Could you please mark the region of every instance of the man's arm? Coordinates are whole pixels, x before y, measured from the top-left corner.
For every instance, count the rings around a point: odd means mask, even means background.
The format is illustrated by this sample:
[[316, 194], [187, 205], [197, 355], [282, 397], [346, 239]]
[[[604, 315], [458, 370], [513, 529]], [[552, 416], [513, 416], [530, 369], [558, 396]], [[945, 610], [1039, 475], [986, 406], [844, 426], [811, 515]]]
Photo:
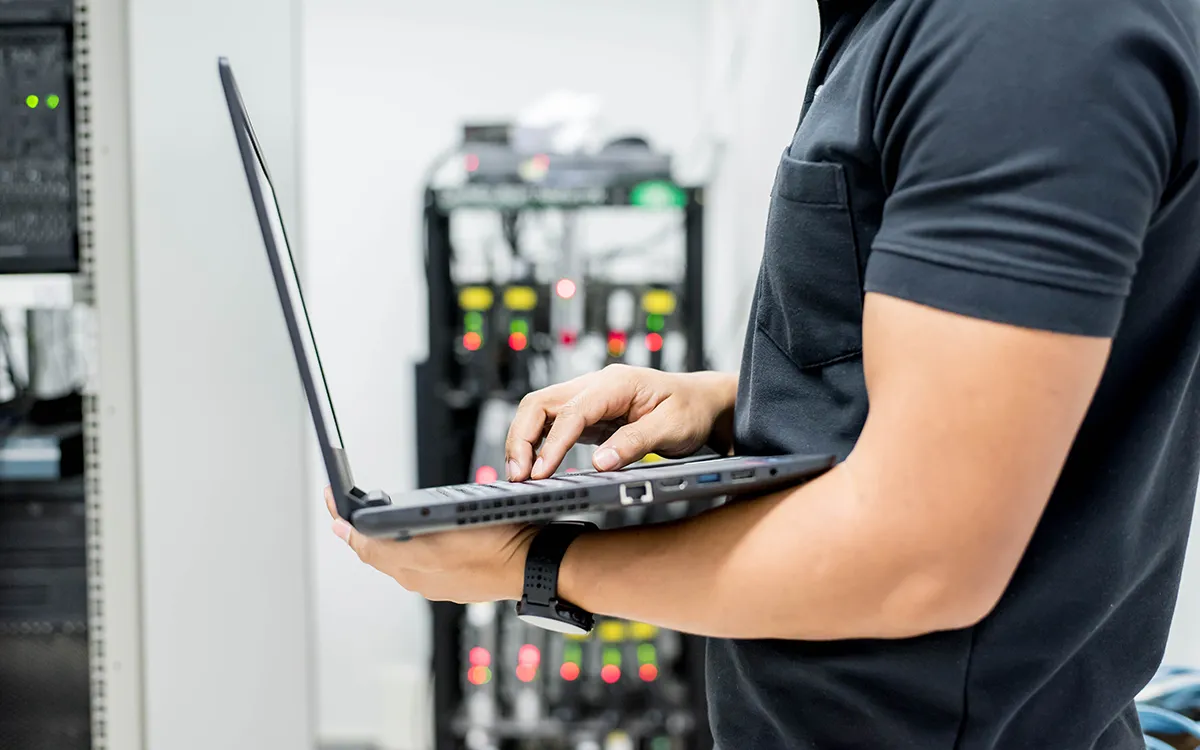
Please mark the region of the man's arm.
[[1037, 524], [1101, 376], [1109, 349], [1109, 340], [1024, 329], [955, 315], [890, 297], [868, 295], [864, 324], [865, 369], [871, 412], [856, 448], [844, 463], [817, 480], [790, 492], [739, 502], [680, 524], [588, 535], [573, 544], [563, 563], [559, 592], [588, 610], [717, 637], [806, 639], [895, 638], [972, 625], [988, 613], [1002, 594]]

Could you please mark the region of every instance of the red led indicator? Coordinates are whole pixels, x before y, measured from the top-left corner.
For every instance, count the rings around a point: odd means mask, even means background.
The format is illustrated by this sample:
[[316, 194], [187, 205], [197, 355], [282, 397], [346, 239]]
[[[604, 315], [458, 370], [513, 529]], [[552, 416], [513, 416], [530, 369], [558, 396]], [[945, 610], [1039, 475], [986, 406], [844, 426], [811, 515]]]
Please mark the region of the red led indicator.
[[491, 675], [490, 669], [486, 666], [473, 666], [468, 672], [468, 681], [474, 685], [482, 685], [490, 681]]
[[532, 157], [532, 164], [537, 170], [544, 171], [549, 169], [550, 165], [550, 157], [544, 154], [540, 154]]
[[656, 666], [652, 664], [643, 664], [639, 669], [639, 676], [642, 681], [647, 682], [652, 682], [658, 677], [658, 670]]
[[533, 681], [535, 679], [537, 671], [537, 667], [529, 664], [521, 664], [516, 669], [516, 677], [522, 682], [528, 683]]
[[564, 662], [560, 668], [560, 675], [563, 680], [568, 681], [576, 681], [580, 675], [580, 666], [573, 662]]
[[558, 296], [564, 299], [570, 299], [576, 294], [577, 286], [573, 280], [564, 278], [558, 281], [556, 285], [556, 292]]
[[469, 662], [473, 667], [480, 666], [490, 666], [491, 660], [490, 652], [486, 649], [482, 647], [473, 647], [469, 653]]
[[536, 646], [529, 644], [525, 644], [519, 649], [518, 656], [518, 663], [524, 665], [530, 665], [536, 668], [540, 663], [540, 651]]
[[465, 167], [468, 172], [473, 172], [477, 171], [480, 165], [480, 161], [478, 156], [474, 154], [468, 154], [465, 158]]
[[621, 675], [619, 666], [610, 664], [602, 667], [601, 672], [601, 677], [604, 682], [608, 684], [614, 684], [619, 680]]
[[475, 477], [475, 482], [481, 484], [490, 484], [498, 480], [498, 472], [494, 467], [488, 466], [481, 466], [476, 470]]
[[623, 355], [626, 349], [626, 336], [624, 332], [614, 331], [608, 335], [608, 351], [611, 357], [618, 357]]
[[664, 341], [662, 335], [654, 332], [647, 334], [645, 341], [646, 348], [651, 352], [659, 353], [662, 349]]
[[517, 351], [522, 351], [527, 347], [528, 341], [525, 334], [519, 332], [515, 332], [509, 335], [509, 345], [512, 350]]
[[463, 346], [466, 350], [474, 352], [479, 350], [482, 345], [482, 337], [477, 333], [473, 332], [469, 332], [463, 335]]
[[577, 341], [577, 334], [573, 331], [563, 331], [560, 335], [560, 341], [563, 346], [573, 346]]

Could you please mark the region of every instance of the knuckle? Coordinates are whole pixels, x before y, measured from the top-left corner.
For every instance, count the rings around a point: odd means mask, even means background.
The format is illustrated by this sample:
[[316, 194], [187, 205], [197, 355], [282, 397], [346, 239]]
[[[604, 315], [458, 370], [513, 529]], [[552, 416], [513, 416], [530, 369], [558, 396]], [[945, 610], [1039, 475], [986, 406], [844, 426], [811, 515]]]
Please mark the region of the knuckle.
[[627, 446], [631, 449], [638, 452], [642, 452], [648, 449], [648, 440], [644, 431], [638, 428], [628, 428], [625, 432], [624, 438]]

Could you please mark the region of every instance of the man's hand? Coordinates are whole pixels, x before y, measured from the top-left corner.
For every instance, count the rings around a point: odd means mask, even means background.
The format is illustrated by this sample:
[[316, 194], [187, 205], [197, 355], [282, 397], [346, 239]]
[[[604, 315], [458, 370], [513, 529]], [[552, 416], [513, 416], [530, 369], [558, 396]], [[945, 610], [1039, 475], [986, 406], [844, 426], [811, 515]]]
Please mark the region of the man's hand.
[[526, 554], [534, 533], [534, 527], [519, 525], [491, 526], [417, 537], [404, 542], [370, 538], [356, 531], [338, 515], [330, 489], [325, 489], [325, 500], [333, 521], [332, 530], [355, 551], [361, 561], [392, 577], [404, 588], [433, 601], [450, 601], [461, 604], [521, 599]]
[[550, 477], [575, 443], [601, 444], [593, 459], [596, 470], [609, 471], [628, 465], [653, 451], [670, 458], [690, 456], [709, 442], [726, 451], [731, 440], [732, 415], [737, 383], [734, 375], [712, 372], [682, 374], [618, 365], [535, 392], [523, 400], [511, 426], [506, 443], [506, 470], [510, 482]]

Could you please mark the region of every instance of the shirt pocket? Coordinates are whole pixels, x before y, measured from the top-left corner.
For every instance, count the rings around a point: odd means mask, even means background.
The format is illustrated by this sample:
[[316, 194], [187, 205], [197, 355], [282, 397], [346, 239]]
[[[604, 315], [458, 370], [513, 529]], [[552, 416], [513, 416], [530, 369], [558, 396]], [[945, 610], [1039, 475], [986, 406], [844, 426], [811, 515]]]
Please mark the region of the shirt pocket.
[[785, 152], [778, 167], [769, 208], [756, 319], [757, 326], [801, 368], [815, 368], [860, 354], [862, 346], [863, 289], [845, 172], [839, 163], [799, 161]]

